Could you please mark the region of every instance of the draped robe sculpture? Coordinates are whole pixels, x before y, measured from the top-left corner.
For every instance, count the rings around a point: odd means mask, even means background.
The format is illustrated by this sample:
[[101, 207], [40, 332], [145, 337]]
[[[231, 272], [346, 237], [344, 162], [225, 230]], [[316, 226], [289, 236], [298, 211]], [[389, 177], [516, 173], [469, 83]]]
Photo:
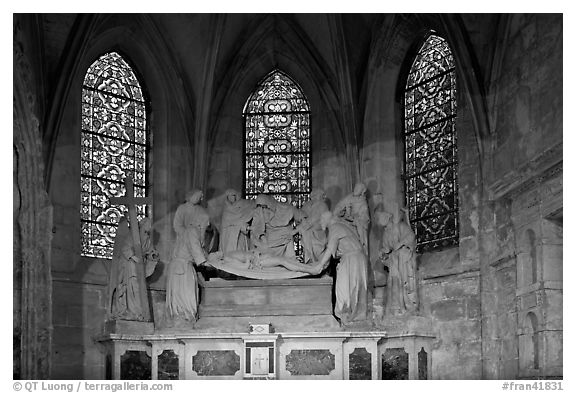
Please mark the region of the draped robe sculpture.
[[167, 271], [166, 306], [168, 315], [173, 318], [180, 318], [191, 321], [197, 320], [198, 304], [198, 283], [194, 265], [199, 265], [206, 262], [206, 254], [203, 248], [204, 235], [209, 224], [209, 217], [207, 212], [200, 204], [204, 194], [199, 190], [193, 190], [187, 194], [186, 202], [178, 207], [174, 219], [173, 225], [177, 236], [171, 262], [168, 266]]
[[368, 228], [370, 221], [369, 209], [366, 198], [366, 186], [360, 182], [355, 185], [353, 192], [345, 197], [338, 203], [334, 209], [334, 215], [341, 217], [352, 225], [355, 229], [366, 254], [368, 254]]
[[268, 195], [261, 194], [256, 197], [256, 208], [251, 227], [251, 238], [257, 241], [262, 241], [266, 243], [271, 255], [295, 257], [294, 242], [293, 237], [295, 233], [293, 225], [295, 217], [298, 213], [296, 208], [289, 204], [278, 202]]
[[301, 208], [303, 216], [302, 222], [298, 225], [297, 230], [301, 235], [301, 239], [304, 255], [304, 259], [305, 263], [311, 263], [318, 260], [324, 250], [326, 243], [326, 233], [322, 228], [320, 222], [320, 218], [323, 213], [329, 210], [325, 201], [326, 197], [325, 193], [322, 189], [318, 189], [311, 192], [310, 196], [310, 200], [305, 203]]
[[323, 228], [328, 229], [328, 242], [326, 248], [319, 261], [314, 265], [313, 274], [318, 274], [327, 267], [332, 257], [340, 259], [337, 266], [335, 288], [336, 299], [334, 313], [340, 320], [343, 325], [367, 320], [368, 284], [368, 260], [358, 236], [353, 229], [328, 211], [321, 215], [321, 224]]
[[137, 263], [145, 263], [145, 271], [146, 277], [152, 275], [159, 259], [158, 254], [152, 244], [151, 233], [151, 221], [146, 217], [138, 224], [144, 261], [139, 260], [134, 248], [134, 244], [127, 220], [123, 216], [120, 220], [117, 228], [114, 246], [112, 263], [109, 275], [108, 286], [108, 302], [107, 311], [109, 320], [143, 320], [144, 311], [140, 299], [140, 286], [137, 274]]
[[382, 246], [379, 253], [381, 259], [388, 268], [386, 313], [390, 315], [399, 315], [417, 312], [418, 302], [416, 272], [416, 238], [407, 218], [403, 218], [397, 208], [394, 214], [382, 211], [376, 213], [378, 223], [384, 227]]
[[238, 250], [248, 250], [248, 239], [247, 235], [249, 222], [252, 220], [255, 206], [254, 201], [252, 201], [240, 198], [240, 194], [236, 190], [228, 189], [225, 194], [224, 207], [222, 211], [220, 241], [219, 250], [225, 253]]

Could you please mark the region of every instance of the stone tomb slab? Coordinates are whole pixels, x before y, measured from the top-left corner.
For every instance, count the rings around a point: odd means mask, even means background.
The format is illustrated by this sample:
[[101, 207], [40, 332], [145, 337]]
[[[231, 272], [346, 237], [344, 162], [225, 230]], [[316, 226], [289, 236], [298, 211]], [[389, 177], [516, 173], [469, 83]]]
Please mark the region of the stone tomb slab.
[[199, 313], [200, 318], [211, 317], [244, 317], [267, 316], [296, 316], [319, 315], [332, 316], [332, 291], [333, 279], [328, 277], [320, 278], [285, 279], [277, 280], [225, 280], [218, 278], [209, 281], [199, 280], [202, 289]]

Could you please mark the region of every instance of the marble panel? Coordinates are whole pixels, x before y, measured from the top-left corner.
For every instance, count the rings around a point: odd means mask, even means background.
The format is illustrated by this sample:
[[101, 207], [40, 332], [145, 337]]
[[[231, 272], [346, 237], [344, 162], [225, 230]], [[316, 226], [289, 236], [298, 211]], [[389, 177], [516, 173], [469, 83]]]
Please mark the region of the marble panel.
[[194, 356], [191, 358], [193, 363], [192, 368], [199, 376], [234, 376], [239, 369], [240, 371], [240, 357], [232, 350], [209, 350], [207, 351], [200, 351]]
[[364, 348], [355, 348], [353, 352], [349, 354], [349, 380], [368, 380], [372, 379], [372, 355]]
[[151, 357], [144, 351], [128, 350], [120, 357], [120, 379], [125, 380], [151, 380]]

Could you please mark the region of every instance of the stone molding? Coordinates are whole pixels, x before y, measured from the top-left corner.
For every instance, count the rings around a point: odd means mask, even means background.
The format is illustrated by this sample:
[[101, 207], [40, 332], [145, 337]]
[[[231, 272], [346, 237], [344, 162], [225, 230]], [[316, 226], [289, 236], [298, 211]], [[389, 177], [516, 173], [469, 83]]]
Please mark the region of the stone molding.
[[516, 170], [505, 175], [488, 186], [488, 190], [489, 200], [495, 201], [504, 198], [514, 199], [519, 195], [539, 185], [561, 173], [563, 168], [563, 143], [560, 142], [543, 152]]

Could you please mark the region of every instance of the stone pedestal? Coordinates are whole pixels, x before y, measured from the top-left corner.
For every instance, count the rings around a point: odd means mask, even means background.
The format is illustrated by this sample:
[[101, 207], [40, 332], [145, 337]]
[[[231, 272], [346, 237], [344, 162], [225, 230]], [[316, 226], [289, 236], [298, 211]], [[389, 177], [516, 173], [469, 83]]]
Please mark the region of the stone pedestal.
[[202, 292], [199, 313], [200, 318], [225, 316], [231, 317], [272, 316], [301, 315], [332, 315], [332, 289], [333, 279], [329, 277], [312, 279], [260, 280], [224, 280], [218, 278], [200, 282]]
[[334, 380], [351, 379], [431, 379], [432, 352], [431, 347], [434, 336], [421, 334], [390, 334], [384, 331], [284, 332], [254, 334], [247, 331], [243, 333], [215, 333], [196, 331], [189, 333], [140, 335], [106, 334], [98, 340], [106, 347], [107, 359], [107, 379], [114, 379], [259, 379], [330, 379]]

